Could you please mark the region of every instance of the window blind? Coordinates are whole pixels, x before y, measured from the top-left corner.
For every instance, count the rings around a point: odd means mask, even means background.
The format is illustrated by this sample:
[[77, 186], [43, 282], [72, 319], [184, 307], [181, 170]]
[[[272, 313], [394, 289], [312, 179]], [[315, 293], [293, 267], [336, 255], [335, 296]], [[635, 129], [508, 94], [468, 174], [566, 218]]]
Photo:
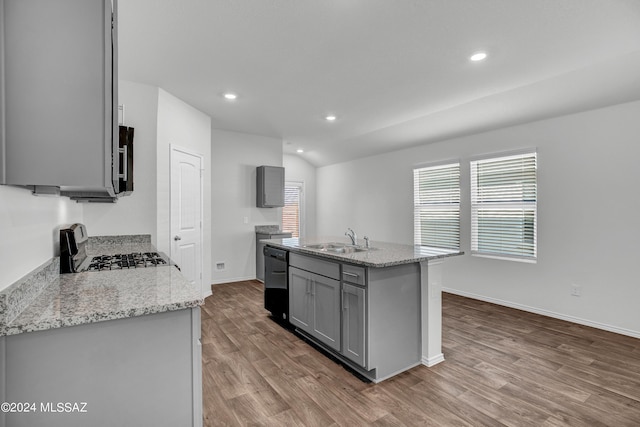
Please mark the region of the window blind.
[[451, 249], [459, 249], [460, 243], [460, 167], [459, 163], [448, 164], [414, 169], [414, 244], [419, 245], [430, 246]]
[[293, 237], [300, 237], [300, 215], [301, 209], [300, 205], [301, 197], [301, 186], [295, 186], [285, 185], [285, 204], [282, 210], [282, 228], [284, 232], [291, 232]]
[[535, 261], [537, 256], [537, 156], [535, 152], [473, 161], [470, 164], [471, 188], [471, 254], [493, 256], [503, 258]]

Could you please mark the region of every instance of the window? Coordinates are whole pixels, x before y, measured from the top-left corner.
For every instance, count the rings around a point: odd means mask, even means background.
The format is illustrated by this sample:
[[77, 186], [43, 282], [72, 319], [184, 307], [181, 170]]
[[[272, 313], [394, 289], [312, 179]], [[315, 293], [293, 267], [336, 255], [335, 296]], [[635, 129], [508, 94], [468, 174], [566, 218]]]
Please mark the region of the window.
[[414, 244], [419, 245], [430, 246], [451, 249], [459, 249], [460, 243], [460, 167], [459, 163], [453, 163], [414, 169]]
[[285, 182], [285, 204], [282, 210], [282, 230], [285, 232], [291, 232], [293, 237], [301, 237], [302, 233], [302, 199], [303, 201], [302, 193], [303, 183], [299, 182]]
[[472, 254], [535, 262], [537, 255], [537, 156], [535, 152], [471, 161], [471, 250]]

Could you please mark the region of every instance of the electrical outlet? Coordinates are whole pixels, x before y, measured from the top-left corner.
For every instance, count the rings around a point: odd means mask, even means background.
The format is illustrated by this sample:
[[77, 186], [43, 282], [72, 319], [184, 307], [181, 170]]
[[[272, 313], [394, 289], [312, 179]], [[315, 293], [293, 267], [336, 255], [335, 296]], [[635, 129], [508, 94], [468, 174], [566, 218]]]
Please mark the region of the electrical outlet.
[[571, 295], [574, 296], [578, 297], [581, 296], [581, 288], [580, 286], [576, 284], [572, 284], [571, 289]]
[[223, 261], [219, 261], [221, 262], [216, 262], [216, 270], [219, 271], [224, 271], [225, 269], [225, 262]]

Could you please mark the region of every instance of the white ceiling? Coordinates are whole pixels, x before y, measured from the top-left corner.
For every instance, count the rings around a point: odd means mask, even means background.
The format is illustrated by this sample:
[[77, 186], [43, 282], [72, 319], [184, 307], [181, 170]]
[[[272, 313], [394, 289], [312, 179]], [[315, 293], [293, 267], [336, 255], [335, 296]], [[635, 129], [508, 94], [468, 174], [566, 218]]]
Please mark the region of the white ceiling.
[[[303, 147], [305, 159], [318, 166], [510, 125], [640, 99], [640, 0], [119, 0], [119, 66], [122, 79], [158, 86], [211, 116], [215, 128], [282, 138], [286, 154]], [[476, 64], [467, 59], [475, 51], [487, 51], [487, 60]], [[235, 91], [239, 97], [234, 103], [222, 99], [224, 91]], [[333, 112], [339, 118], [331, 124], [322, 117]]]

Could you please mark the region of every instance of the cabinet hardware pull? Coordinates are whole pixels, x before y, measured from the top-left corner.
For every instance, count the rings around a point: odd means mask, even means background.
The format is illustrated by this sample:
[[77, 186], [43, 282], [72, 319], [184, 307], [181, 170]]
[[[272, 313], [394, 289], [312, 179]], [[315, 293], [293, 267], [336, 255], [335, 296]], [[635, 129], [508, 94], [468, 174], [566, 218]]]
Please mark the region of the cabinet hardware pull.
[[357, 278], [360, 276], [357, 274], [348, 272], [344, 272], [341, 274], [348, 276]]
[[128, 167], [127, 163], [128, 153], [128, 146], [125, 145], [124, 147], [118, 149], [119, 153], [122, 154], [122, 160], [120, 164], [122, 167], [123, 173], [118, 173], [118, 178], [122, 178], [124, 182], [128, 181]]

